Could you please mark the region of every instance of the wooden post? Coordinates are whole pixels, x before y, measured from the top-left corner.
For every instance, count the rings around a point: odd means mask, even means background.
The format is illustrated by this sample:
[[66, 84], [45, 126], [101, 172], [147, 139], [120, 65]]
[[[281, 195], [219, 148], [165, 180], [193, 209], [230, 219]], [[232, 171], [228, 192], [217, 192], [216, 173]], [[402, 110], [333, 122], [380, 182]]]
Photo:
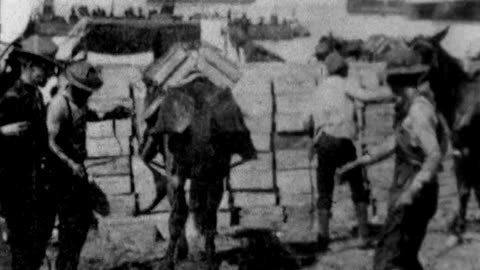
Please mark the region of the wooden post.
[[[366, 130], [366, 109], [368, 105], [367, 103], [356, 102], [355, 105], [357, 122], [358, 134], [356, 147], [357, 149], [357, 155], [358, 157], [362, 156], [367, 153]], [[376, 204], [376, 200], [371, 194], [371, 187], [370, 182], [368, 178], [367, 172], [365, 168], [363, 168], [362, 171], [363, 178], [366, 180], [366, 188], [370, 194], [370, 204], [372, 208], [372, 216], [376, 216], [377, 212]]]
[[[136, 137], [136, 127], [135, 123], [136, 117], [136, 108], [135, 97], [133, 87], [129, 87], [129, 95], [132, 102], [132, 113], [130, 117], [131, 129], [131, 133], [129, 136], [129, 155], [128, 153], [129, 168], [130, 190], [133, 195], [134, 193], [134, 209], [135, 213], [138, 213], [140, 209], [139, 202], [138, 194], [136, 193], [136, 189], [135, 185], [133, 167], [133, 163], [134, 147], [133, 142]], [[114, 121], [114, 127], [115, 125], [115, 119]]]
[[272, 176], [273, 188], [275, 195], [275, 203], [276, 205], [280, 205], [280, 191], [278, 187], [277, 178], [277, 171], [276, 148], [275, 144], [276, 136], [276, 115], [277, 111], [276, 104], [276, 98], [274, 81], [272, 78], [270, 85], [271, 94], [272, 102], [271, 125], [270, 144], [270, 148], [272, 152]]

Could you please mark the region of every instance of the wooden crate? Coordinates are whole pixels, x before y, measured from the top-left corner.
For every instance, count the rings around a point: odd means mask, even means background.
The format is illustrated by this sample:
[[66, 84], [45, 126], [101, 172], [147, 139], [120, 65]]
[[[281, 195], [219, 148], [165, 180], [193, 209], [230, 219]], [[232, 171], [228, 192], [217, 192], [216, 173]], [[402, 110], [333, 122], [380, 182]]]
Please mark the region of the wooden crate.
[[134, 214], [135, 210], [135, 194], [131, 194], [127, 195], [116, 195], [108, 196], [108, 200], [110, 204], [110, 208], [111, 212], [110, 216], [113, 217], [126, 216], [130, 216]]
[[113, 175], [129, 174], [129, 157], [113, 157], [115, 158], [91, 159], [87, 160], [85, 163], [88, 173], [94, 177]]
[[106, 176], [104, 177], [99, 177], [95, 178], [95, 182], [97, 183], [104, 193], [108, 195], [112, 195], [127, 194], [131, 192], [130, 181], [130, 180], [129, 176]]
[[[302, 169], [298, 170], [277, 171], [277, 181], [280, 191], [282, 197], [284, 193], [285, 194], [310, 194], [311, 192], [309, 169]], [[313, 192], [316, 192], [316, 177], [315, 170], [312, 168], [310, 171], [312, 180], [314, 184], [314, 188]]]
[[91, 139], [87, 140], [86, 144], [87, 150], [87, 157], [109, 157], [116, 156], [134, 154], [130, 153], [129, 144], [129, 138], [121, 138], [105, 137], [103, 138], [99, 138]]
[[110, 120], [95, 122], [87, 122], [87, 138], [104, 138], [111, 137], [126, 138], [132, 135], [132, 128], [130, 119], [122, 119], [120, 120]]

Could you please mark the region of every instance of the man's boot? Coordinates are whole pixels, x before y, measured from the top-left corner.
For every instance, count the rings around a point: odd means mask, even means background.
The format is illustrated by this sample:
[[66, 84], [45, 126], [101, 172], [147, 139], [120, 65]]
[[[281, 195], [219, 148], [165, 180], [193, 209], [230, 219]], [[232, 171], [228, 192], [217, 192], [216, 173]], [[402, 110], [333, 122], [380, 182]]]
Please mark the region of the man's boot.
[[330, 244], [329, 229], [329, 224], [330, 212], [327, 210], [319, 210], [318, 214], [319, 228], [319, 232], [317, 240], [318, 249], [320, 252], [324, 252], [328, 250], [329, 242]]
[[366, 203], [358, 203], [355, 205], [355, 209], [358, 222], [358, 230], [361, 248], [372, 248], [373, 246], [373, 241], [371, 240], [369, 227], [368, 216], [368, 204]]

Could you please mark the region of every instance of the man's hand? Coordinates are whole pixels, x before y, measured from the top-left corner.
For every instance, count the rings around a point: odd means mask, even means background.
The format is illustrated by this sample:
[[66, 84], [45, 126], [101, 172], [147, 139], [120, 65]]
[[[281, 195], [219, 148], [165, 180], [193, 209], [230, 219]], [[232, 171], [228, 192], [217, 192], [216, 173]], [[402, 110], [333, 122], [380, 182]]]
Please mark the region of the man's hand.
[[74, 176], [75, 176], [80, 179], [85, 179], [83, 178], [87, 177], [87, 173], [85, 168], [83, 164], [76, 163], [72, 163], [74, 164], [71, 164], [71, 168]]
[[21, 121], [23, 122], [18, 122], [10, 124], [5, 125], [0, 127], [0, 133], [5, 136], [20, 136], [26, 131], [27, 131], [30, 125], [30, 123], [25, 121]]
[[412, 189], [408, 189], [402, 192], [402, 193], [397, 200], [395, 204], [396, 204], [397, 207], [407, 206], [411, 205], [416, 194]]

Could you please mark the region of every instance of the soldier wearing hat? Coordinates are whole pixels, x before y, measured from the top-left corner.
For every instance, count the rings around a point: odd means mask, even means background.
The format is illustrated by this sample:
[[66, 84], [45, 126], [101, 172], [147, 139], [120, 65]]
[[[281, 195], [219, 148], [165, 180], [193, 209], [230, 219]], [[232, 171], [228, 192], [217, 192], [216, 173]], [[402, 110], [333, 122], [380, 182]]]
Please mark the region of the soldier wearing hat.
[[56, 67], [51, 57], [57, 50], [56, 45], [49, 40], [37, 36], [33, 36], [21, 42], [21, 47], [14, 50], [9, 57], [16, 60], [19, 64], [19, 77], [8, 90], [4, 92], [0, 98], [0, 147], [2, 151], [0, 158], [0, 177], [1, 181], [0, 198], [9, 233], [9, 240], [12, 257], [12, 268], [20, 270], [38, 269], [41, 265], [55, 216], [50, 213], [49, 201], [48, 178], [46, 174], [46, 159], [48, 155], [48, 137], [45, 122], [45, 106], [39, 88], [45, 84], [47, 78]]
[[437, 175], [441, 169], [441, 161], [448, 147], [448, 129], [445, 122], [437, 111], [434, 96], [427, 82], [417, 85], [428, 69], [421, 67], [417, 69], [410, 68], [406, 71], [392, 70], [386, 79], [393, 91], [399, 98], [396, 114], [395, 133], [380, 144], [369, 149], [369, 153], [360, 157], [356, 160], [347, 164], [337, 172], [341, 174], [361, 166], [374, 164], [395, 154], [395, 164], [392, 184], [389, 190], [388, 210], [387, 217], [378, 241], [373, 260], [373, 270], [406, 269], [420, 270], [424, 268], [417, 257], [427, 232], [427, 227], [436, 212], [439, 189], [438, 179]]
[[[326, 57], [325, 62], [329, 75], [316, 90], [308, 111], [311, 115], [311, 126], [313, 123], [314, 137], [312, 147], [310, 151], [310, 160], [316, 153], [318, 158], [317, 175], [318, 201], [318, 216], [319, 226], [318, 245], [320, 250], [327, 251], [329, 243], [329, 221], [331, 214], [332, 199], [334, 183], [335, 170], [348, 162], [356, 159], [356, 148], [354, 142], [357, 135], [357, 129], [355, 121], [355, 101], [365, 102], [370, 101], [379, 101], [392, 98], [390, 91], [370, 91], [360, 88], [359, 84], [347, 79], [348, 71], [348, 65], [344, 58], [334, 51]], [[369, 194], [361, 169], [357, 169], [350, 172], [342, 178], [342, 183], [348, 182], [350, 186], [358, 220], [360, 237], [364, 246], [368, 245], [368, 219], [367, 208], [369, 200]]]
[[47, 114], [47, 123], [49, 135], [49, 145], [55, 157], [56, 168], [55, 177], [55, 183], [58, 203], [59, 233], [59, 252], [56, 263], [56, 269], [68, 270], [77, 268], [81, 250], [85, 242], [90, 227], [93, 221], [92, 204], [89, 197], [88, 177], [84, 165], [86, 154], [86, 125], [87, 103], [90, 96], [101, 87], [103, 83], [96, 69], [89, 63], [82, 61], [70, 65], [66, 70], [64, 75], [68, 83], [65, 90], [55, 96], [50, 103]]

